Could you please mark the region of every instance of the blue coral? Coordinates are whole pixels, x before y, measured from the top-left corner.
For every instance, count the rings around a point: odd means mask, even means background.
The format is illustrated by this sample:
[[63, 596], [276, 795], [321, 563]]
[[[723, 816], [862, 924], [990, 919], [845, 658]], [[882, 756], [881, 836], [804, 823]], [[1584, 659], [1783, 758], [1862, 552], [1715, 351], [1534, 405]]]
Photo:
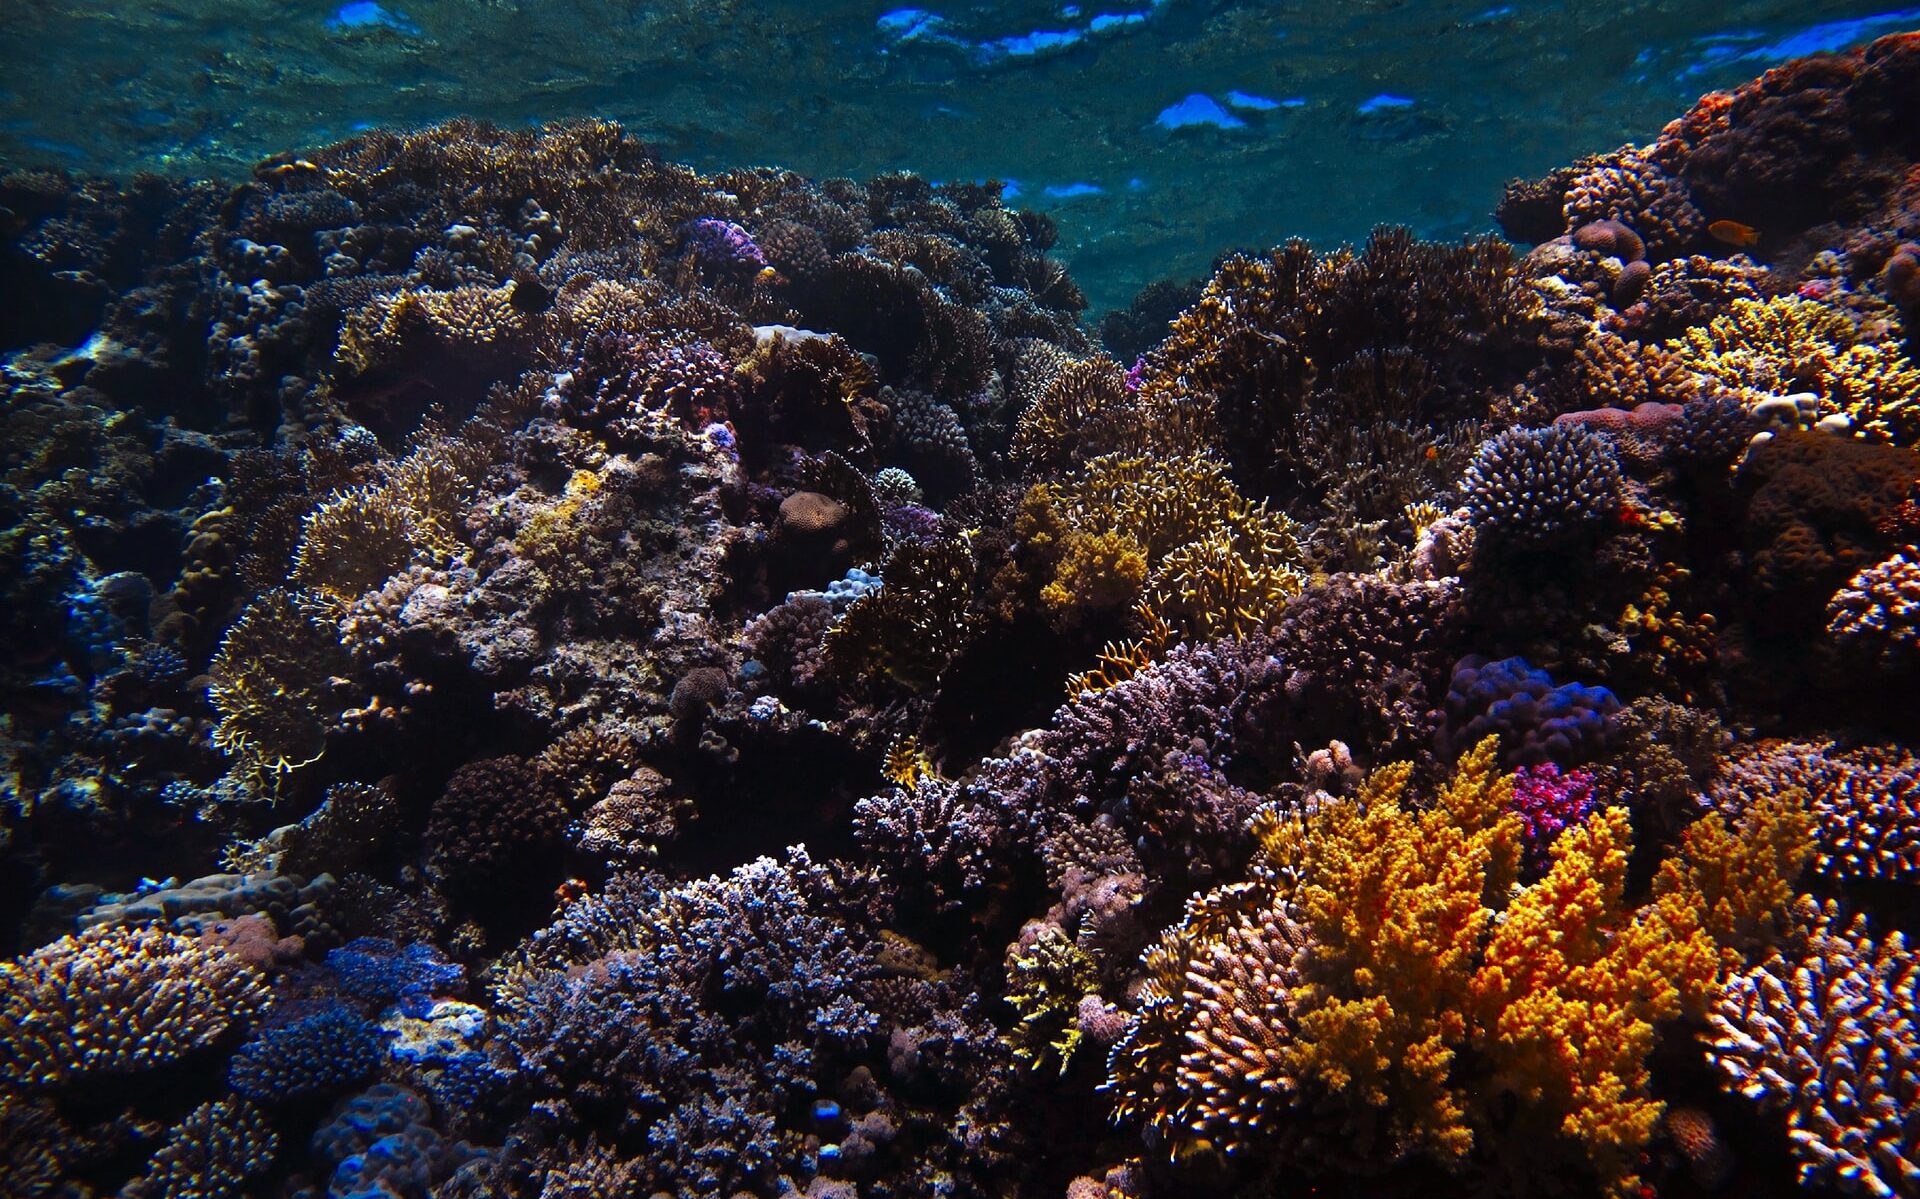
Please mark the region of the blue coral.
[[230, 1063], [229, 1078], [236, 1091], [261, 1102], [281, 1102], [314, 1094], [340, 1090], [364, 1080], [378, 1069], [384, 1048], [380, 1030], [359, 1013], [340, 1005], [266, 1031], [242, 1047]]
[[1493, 732], [1501, 736], [1504, 760], [1510, 765], [1533, 766], [1551, 762], [1565, 768], [1595, 759], [1604, 752], [1614, 731], [1614, 716], [1622, 709], [1619, 701], [1607, 688], [1573, 683], [1555, 685], [1550, 675], [1517, 656], [1491, 662], [1479, 655], [1470, 655], [1455, 666], [1445, 703], [1446, 721], [1438, 736], [1440, 750], [1452, 757]]
[[405, 1015], [420, 1017], [425, 1016], [435, 995], [461, 992], [466, 982], [464, 967], [446, 961], [432, 945], [412, 944], [403, 948], [384, 938], [364, 937], [329, 952], [325, 963], [334, 973], [340, 993], [376, 1008], [397, 1003]]

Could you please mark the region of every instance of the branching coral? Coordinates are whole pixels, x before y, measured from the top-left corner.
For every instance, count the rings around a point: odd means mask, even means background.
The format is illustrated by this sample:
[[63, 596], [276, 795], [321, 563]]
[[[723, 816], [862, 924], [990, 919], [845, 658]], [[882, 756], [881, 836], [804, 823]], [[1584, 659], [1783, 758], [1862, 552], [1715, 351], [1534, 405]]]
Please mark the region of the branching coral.
[[362, 374], [386, 367], [430, 347], [447, 354], [468, 358], [497, 359], [525, 347], [531, 319], [512, 304], [512, 289], [468, 285], [448, 291], [417, 290], [379, 297], [349, 316], [341, 330], [336, 360], [349, 374]]
[[[1457, 1164], [1486, 1136], [1504, 1138], [1519, 1170], [1575, 1160], [1611, 1189], [1623, 1189], [1662, 1109], [1648, 1087], [1655, 1024], [1701, 1002], [1719, 964], [1706, 929], [1708, 898], [1690, 873], [1676, 869], [1648, 904], [1635, 910], [1624, 903], [1630, 827], [1624, 809], [1601, 810], [1560, 837], [1542, 880], [1519, 888], [1522, 821], [1507, 810], [1514, 781], [1497, 770], [1497, 743], [1489, 737], [1468, 753], [1430, 808], [1415, 809], [1404, 799], [1412, 771], [1405, 763], [1375, 771], [1353, 799], [1295, 813], [1266, 808], [1254, 824], [1259, 846], [1250, 881], [1203, 894], [1146, 960], [1149, 978], [1136, 1024], [1111, 1057], [1109, 1084], [1120, 1119], [1139, 1119], [1176, 1157], [1211, 1145], [1233, 1151], [1261, 1146], [1300, 1166], [1351, 1156], [1378, 1164], [1415, 1151]], [[1740, 878], [1774, 879], [1762, 862]]]
[[[1810, 392], [1816, 402], [1793, 419], [1804, 425], [1823, 423], [1874, 441], [1913, 446], [1920, 437], [1920, 372], [1892, 341], [1864, 340], [1852, 321], [1831, 307], [1795, 295], [1764, 300], [1735, 299], [1730, 312], [1667, 343], [1683, 364], [1702, 378], [1744, 395], [1749, 404]], [[1776, 402], [1767, 411], [1788, 411]]]
[[17, 1085], [46, 1087], [108, 1075], [145, 1071], [173, 1062], [258, 1016], [269, 997], [259, 972], [218, 946], [151, 926], [134, 929], [109, 925], [65, 938], [0, 966], [0, 1076]]
[[1916, 1023], [1920, 967], [1900, 932], [1874, 939], [1863, 916], [1844, 926], [1837, 904], [1818, 909], [1808, 901], [1805, 953], [1776, 953], [1753, 969], [1729, 977], [1709, 1018], [1715, 1037], [1708, 1054], [1726, 1080], [1742, 1095], [1770, 1109], [1786, 1109], [1789, 1140], [1804, 1183], [1831, 1183], [1846, 1192], [1886, 1199], [1909, 1193], [1920, 1178], [1920, 1023]]
[[1765, 742], [1735, 760], [1715, 784], [1711, 795], [1718, 809], [1734, 817], [1765, 804], [1769, 796], [1790, 792], [1804, 793], [1816, 824], [1814, 867], [1818, 873], [1841, 880], [1870, 879], [1905, 881], [1920, 879], [1920, 764], [1911, 753], [1895, 745], [1842, 749], [1833, 743]]
[[201, 1104], [168, 1131], [166, 1140], [149, 1164], [147, 1172], [129, 1183], [120, 1193], [127, 1199], [240, 1199], [249, 1193], [248, 1182], [270, 1169], [280, 1141], [265, 1112], [237, 1096]]
[[1055, 925], [1046, 925], [1026, 946], [1018, 943], [1009, 949], [1007, 1000], [1020, 1017], [1008, 1036], [1018, 1059], [1037, 1066], [1054, 1057], [1063, 1075], [1071, 1065], [1084, 1036], [1075, 1019], [1083, 997], [1097, 989], [1099, 978], [1093, 958]]
[[1828, 633], [1842, 645], [1887, 670], [1896, 672], [1920, 665], [1920, 548], [1909, 546], [1881, 562], [1858, 571], [1828, 603]]
[[1684, 181], [1667, 172], [1657, 160], [1638, 147], [1627, 146], [1594, 162], [1568, 182], [1564, 202], [1565, 227], [1571, 231], [1594, 221], [1613, 220], [1625, 224], [1645, 240], [1649, 256], [1659, 262], [1685, 251], [1703, 234], [1706, 222], [1694, 205]]
[[1623, 495], [1619, 468], [1606, 439], [1577, 425], [1557, 424], [1544, 429], [1510, 429], [1483, 443], [1461, 483], [1481, 542], [1521, 548], [1541, 548], [1572, 541], [1615, 517]]
[[315, 762], [325, 749], [326, 735], [340, 706], [334, 702], [334, 679], [345, 670], [345, 658], [335, 634], [302, 611], [294, 595], [275, 589], [254, 600], [227, 633], [209, 669], [211, 701], [221, 720], [213, 735], [215, 744], [237, 758], [240, 770], [252, 774], [284, 774]]

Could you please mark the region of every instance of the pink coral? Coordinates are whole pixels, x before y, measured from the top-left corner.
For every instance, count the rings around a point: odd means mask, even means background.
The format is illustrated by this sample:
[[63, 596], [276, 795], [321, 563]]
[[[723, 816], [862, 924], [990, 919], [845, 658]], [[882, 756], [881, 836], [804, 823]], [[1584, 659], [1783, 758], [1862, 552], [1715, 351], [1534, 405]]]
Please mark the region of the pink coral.
[[1509, 809], [1519, 815], [1523, 821], [1524, 867], [1528, 877], [1538, 877], [1546, 872], [1551, 844], [1565, 829], [1582, 821], [1597, 805], [1591, 770], [1579, 769], [1564, 773], [1551, 762], [1540, 765], [1524, 767], [1516, 772]]

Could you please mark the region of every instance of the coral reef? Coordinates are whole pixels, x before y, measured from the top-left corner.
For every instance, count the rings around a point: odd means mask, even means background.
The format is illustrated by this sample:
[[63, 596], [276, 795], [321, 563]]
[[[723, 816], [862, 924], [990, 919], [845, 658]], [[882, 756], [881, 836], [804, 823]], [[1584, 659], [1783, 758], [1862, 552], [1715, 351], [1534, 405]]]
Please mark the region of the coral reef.
[[1916, 1185], [1912, 929], [1919, 854], [1920, 373], [1913, 367], [1920, 232], [1920, 40], [1910, 34], [1792, 63], [1700, 103], [1656, 136], [1510, 187], [1500, 218], [1534, 250], [1380, 229], [1360, 247], [1225, 254], [1201, 280], [1151, 288], [1095, 342], [1045, 216], [1008, 207], [1001, 184], [682, 168], [603, 120], [504, 130], [462, 120], [285, 154], [234, 186], [44, 174], [0, 177], [0, 572], [0, 1192], [28, 1195], [1038, 1199], [1339, 1195], [1912, 1194]]

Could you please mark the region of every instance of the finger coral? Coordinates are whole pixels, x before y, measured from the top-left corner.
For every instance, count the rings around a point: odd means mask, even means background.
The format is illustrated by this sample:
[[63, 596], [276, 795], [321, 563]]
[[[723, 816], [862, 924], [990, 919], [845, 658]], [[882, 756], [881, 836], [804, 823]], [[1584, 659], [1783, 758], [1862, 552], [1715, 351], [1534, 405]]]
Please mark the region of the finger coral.
[[1622, 500], [1620, 468], [1606, 440], [1578, 425], [1556, 424], [1545, 429], [1510, 429], [1483, 443], [1462, 483], [1468, 508], [1484, 543], [1535, 550], [1573, 541], [1613, 518]]
[[48, 1087], [100, 1077], [150, 1070], [177, 1060], [256, 1018], [267, 1005], [268, 994], [259, 972], [217, 946], [151, 926], [134, 929], [108, 925], [62, 939], [0, 967], [0, 1076], [17, 1086]]
[[1708, 1056], [1735, 1091], [1769, 1109], [1785, 1109], [1790, 1143], [1804, 1182], [1828, 1183], [1848, 1193], [1888, 1199], [1910, 1192], [1920, 1178], [1920, 1027], [1915, 1018], [1920, 969], [1899, 931], [1875, 939], [1862, 916], [1843, 926], [1840, 910], [1833, 903], [1807, 912], [1805, 953], [1776, 953], [1751, 970], [1729, 976], [1709, 1017], [1714, 1035]]

